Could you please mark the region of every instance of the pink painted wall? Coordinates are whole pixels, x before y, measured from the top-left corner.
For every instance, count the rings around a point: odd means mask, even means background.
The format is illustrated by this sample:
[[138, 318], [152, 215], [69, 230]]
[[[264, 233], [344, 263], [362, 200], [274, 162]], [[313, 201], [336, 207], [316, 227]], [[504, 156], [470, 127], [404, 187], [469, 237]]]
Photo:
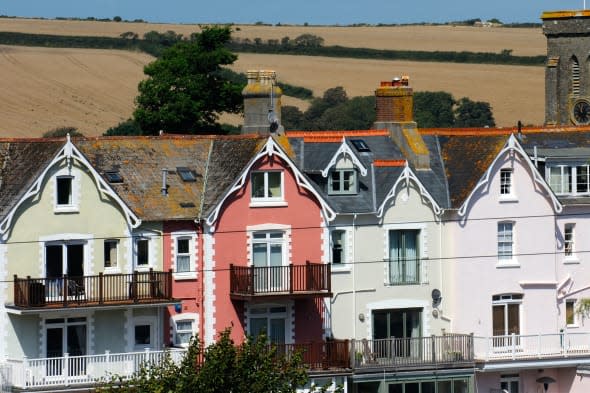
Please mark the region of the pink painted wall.
[[[520, 316], [520, 334], [558, 333], [558, 317], [555, 287], [559, 278], [556, 274], [555, 251], [555, 224], [554, 209], [545, 190], [533, 181], [532, 174], [525, 161], [520, 155], [507, 153], [493, 166], [489, 184], [479, 189], [471, 200], [466, 223], [452, 222], [446, 225], [444, 235], [447, 245], [448, 259], [454, 282], [451, 286], [450, 307], [443, 312], [452, 319], [452, 330], [456, 333], [473, 333], [477, 336], [492, 336], [492, 296], [507, 293], [523, 294]], [[498, 260], [498, 223], [504, 221], [513, 222], [515, 264], [511, 266], [502, 265]], [[515, 199], [508, 201], [500, 197], [500, 172], [501, 168], [512, 168]], [[471, 309], [475, 312], [464, 312]]]
[[[198, 327], [199, 337], [203, 336], [201, 305], [202, 305], [202, 291], [201, 284], [202, 272], [199, 272], [201, 265], [202, 255], [201, 234], [194, 221], [170, 221], [164, 222], [163, 229], [162, 247], [163, 251], [163, 265], [165, 270], [174, 269], [175, 265], [173, 247], [173, 237], [170, 235], [175, 232], [197, 232], [197, 238], [193, 245], [193, 249], [195, 260], [195, 268], [197, 275], [197, 279], [174, 279], [172, 289], [173, 297], [181, 302], [181, 313], [194, 313], [199, 314], [199, 321], [201, 326]], [[166, 344], [170, 345], [171, 336], [170, 317], [179, 314], [176, 310], [174, 306], [168, 306], [164, 315], [164, 338]]]
[[[214, 235], [215, 283], [216, 302], [215, 307], [215, 329], [217, 333], [228, 327], [233, 326], [233, 340], [241, 341], [245, 334], [244, 316], [241, 302], [232, 302], [229, 296], [229, 265], [248, 266], [249, 257], [249, 235], [246, 230], [248, 226], [268, 224], [290, 225], [290, 238], [286, 239], [284, 246], [288, 251], [288, 264], [301, 265], [307, 261], [318, 263], [322, 261], [322, 222], [320, 206], [313, 195], [298, 186], [293, 174], [279, 157], [275, 156], [264, 158], [251, 169], [256, 170], [284, 170], [284, 196], [287, 206], [277, 207], [250, 207], [251, 186], [249, 178], [244, 188], [226, 200], [218, 219]], [[321, 318], [322, 312], [321, 301], [295, 300], [294, 331], [296, 341], [316, 339], [321, 340], [323, 331]], [[288, 332], [291, 326], [287, 326]]]
[[543, 384], [536, 382], [541, 377], [552, 377], [556, 382], [549, 384], [547, 393], [587, 393], [590, 389], [590, 378], [586, 377], [576, 376], [576, 367], [554, 368], [538, 368], [527, 370], [520, 370], [516, 364], [514, 370], [506, 370], [501, 373], [496, 372], [488, 373], [476, 373], [476, 392], [488, 392], [492, 389], [499, 389], [502, 375], [518, 375], [519, 381], [519, 393], [545, 393]]

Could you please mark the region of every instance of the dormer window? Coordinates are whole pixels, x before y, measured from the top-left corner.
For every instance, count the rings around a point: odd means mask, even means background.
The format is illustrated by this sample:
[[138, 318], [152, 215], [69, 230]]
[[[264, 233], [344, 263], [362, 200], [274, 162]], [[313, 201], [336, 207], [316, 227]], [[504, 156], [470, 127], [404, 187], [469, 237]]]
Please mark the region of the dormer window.
[[336, 169], [331, 172], [329, 179], [328, 190], [329, 194], [343, 194], [348, 195], [357, 193], [357, 187], [356, 170], [352, 169]]
[[547, 181], [554, 192], [558, 195], [585, 195], [590, 194], [590, 173], [588, 164], [578, 165], [558, 164], [560, 165], [547, 165], [546, 172]]

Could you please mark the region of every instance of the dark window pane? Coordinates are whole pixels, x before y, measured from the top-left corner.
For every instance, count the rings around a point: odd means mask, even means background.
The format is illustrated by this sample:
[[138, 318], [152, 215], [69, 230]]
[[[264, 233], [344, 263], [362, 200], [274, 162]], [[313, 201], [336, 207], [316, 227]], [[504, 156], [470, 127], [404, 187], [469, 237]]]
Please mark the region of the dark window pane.
[[150, 325], [136, 325], [135, 328], [135, 344], [138, 345], [149, 345], [150, 343]]
[[57, 205], [69, 205], [73, 202], [71, 200], [72, 182], [72, 178], [68, 177], [61, 177], [57, 179]]

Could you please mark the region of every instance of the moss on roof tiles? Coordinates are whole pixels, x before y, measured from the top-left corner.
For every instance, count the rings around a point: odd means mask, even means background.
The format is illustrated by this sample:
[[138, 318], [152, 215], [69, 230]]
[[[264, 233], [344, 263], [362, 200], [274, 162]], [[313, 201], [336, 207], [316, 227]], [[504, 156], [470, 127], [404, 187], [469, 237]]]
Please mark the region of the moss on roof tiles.
[[505, 144], [508, 136], [440, 136], [441, 147], [448, 184], [451, 203], [452, 207], [457, 208], [465, 201]]

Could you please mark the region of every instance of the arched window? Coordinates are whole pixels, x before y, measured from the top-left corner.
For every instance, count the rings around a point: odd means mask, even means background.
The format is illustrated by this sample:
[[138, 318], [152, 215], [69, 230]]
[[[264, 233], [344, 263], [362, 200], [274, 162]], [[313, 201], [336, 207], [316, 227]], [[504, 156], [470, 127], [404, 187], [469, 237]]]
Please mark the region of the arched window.
[[570, 64], [571, 78], [571, 82], [570, 80], [571, 85], [570, 92], [574, 97], [578, 97], [580, 94], [580, 68], [579, 63], [576, 57], [572, 56]]

